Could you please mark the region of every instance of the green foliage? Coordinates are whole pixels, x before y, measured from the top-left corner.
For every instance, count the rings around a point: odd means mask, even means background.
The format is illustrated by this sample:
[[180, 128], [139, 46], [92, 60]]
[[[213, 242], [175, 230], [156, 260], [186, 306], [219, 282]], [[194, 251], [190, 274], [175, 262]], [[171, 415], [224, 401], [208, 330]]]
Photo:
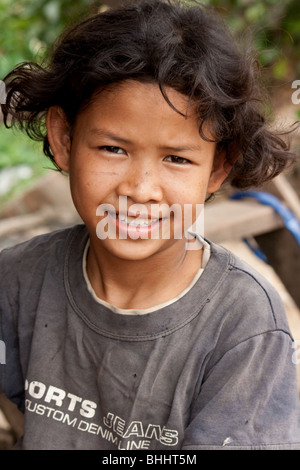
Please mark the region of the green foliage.
[[[0, 80], [18, 64], [24, 61], [32, 60], [40, 62], [46, 57], [49, 49], [61, 33], [64, 27], [77, 21], [92, 12], [102, 4], [98, 1], [84, 0], [22, 0], [18, 1], [12, 0], [0, 0]], [[51, 162], [43, 155], [42, 144], [31, 141], [27, 136], [18, 131], [9, 130], [0, 125], [0, 170], [6, 168], [25, 164], [31, 167], [34, 173], [30, 180], [22, 181], [5, 197], [1, 196], [0, 207], [6, 200], [25, 188], [32, 180], [37, 178], [48, 168], [53, 168]]]
[[14, 130], [6, 129], [3, 125], [0, 128], [0, 170], [7, 167], [12, 166], [27, 164], [33, 167], [38, 172], [42, 171], [44, 166], [48, 165], [48, 162], [41, 151], [41, 144], [31, 141], [26, 135]]
[[259, 52], [259, 57], [262, 64], [268, 71], [269, 79], [275, 81], [293, 80], [297, 74], [300, 74], [300, 11], [299, 0], [205, 0], [204, 3], [216, 7], [234, 32], [241, 35], [251, 33], [256, 47]]
[[17, 194], [24, 189], [43, 174], [47, 170], [54, 167], [50, 160], [45, 157], [41, 150], [41, 144], [30, 140], [27, 136], [18, 131], [10, 129], [6, 129], [4, 126], [0, 126], [0, 171], [9, 168], [24, 165], [29, 166], [32, 171], [31, 177], [23, 181], [19, 181], [5, 196], [0, 193], [0, 210], [2, 205], [13, 196]]
[[26, 60], [35, 60], [40, 62], [46, 55], [50, 46], [54, 43], [66, 25], [76, 22], [81, 18], [93, 11], [102, 4], [98, 1], [84, 0], [21, 0], [17, 2], [13, 0], [0, 0], [0, 72], [1, 78], [17, 64]]
[[[76, 22], [83, 17], [100, 8], [102, 4], [101, 0], [21, 0], [17, 2], [13, 0], [0, 0], [0, 79], [17, 64], [25, 60], [34, 60], [41, 61], [66, 25]], [[202, 0], [202, 3], [213, 6], [224, 16], [225, 20], [236, 33], [242, 33], [253, 30], [256, 45], [260, 52], [260, 57], [262, 64], [270, 68], [270, 78], [285, 80], [292, 70], [300, 73], [300, 14], [299, 0]], [[104, 4], [118, 3], [118, 0], [103, 0]]]

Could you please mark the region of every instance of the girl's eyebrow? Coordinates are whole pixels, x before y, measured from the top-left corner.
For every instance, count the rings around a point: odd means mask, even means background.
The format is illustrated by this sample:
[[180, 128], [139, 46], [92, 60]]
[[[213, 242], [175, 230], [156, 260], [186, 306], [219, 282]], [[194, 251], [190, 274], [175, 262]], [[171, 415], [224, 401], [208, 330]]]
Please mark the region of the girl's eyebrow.
[[185, 144], [179, 147], [174, 146], [167, 146], [163, 147], [165, 151], [175, 152], [194, 151], [201, 151], [202, 149], [201, 145], [193, 145]]
[[115, 141], [119, 143], [128, 144], [132, 144], [132, 142], [131, 141], [127, 139], [116, 135], [103, 129], [99, 128], [94, 128], [90, 130], [89, 133], [96, 136], [108, 138]]
[[[100, 128], [94, 128], [89, 131], [90, 134], [102, 137], [108, 138], [118, 143], [130, 145], [133, 145], [133, 142], [130, 140], [116, 135], [110, 132]], [[162, 146], [163, 150], [171, 152], [178, 152], [191, 151], [198, 152], [202, 150], [202, 146], [200, 144], [198, 145], [191, 145], [188, 143], [179, 146], [173, 145], [175, 146], [165, 145], [167, 146]]]

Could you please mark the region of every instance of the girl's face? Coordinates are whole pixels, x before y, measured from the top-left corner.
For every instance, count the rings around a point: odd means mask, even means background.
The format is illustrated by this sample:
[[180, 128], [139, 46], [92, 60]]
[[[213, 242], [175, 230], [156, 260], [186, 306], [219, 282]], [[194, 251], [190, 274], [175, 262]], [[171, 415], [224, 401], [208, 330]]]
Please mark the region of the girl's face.
[[224, 166], [224, 155], [215, 155], [215, 143], [203, 140], [199, 134], [199, 122], [194, 112], [193, 104], [188, 107], [188, 99], [170, 87], [166, 90], [170, 101], [183, 115], [173, 110], [164, 99], [157, 85], [129, 80], [111, 86], [94, 97], [90, 105], [79, 114], [74, 127], [72, 143], [68, 137], [68, 127], [59, 108], [50, 108], [47, 119], [48, 136], [57, 164], [69, 173], [72, 196], [76, 209], [88, 228], [94, 248], [105, 249], [115, 256], [125, 259], [137, 260], [145, 259], [166, 250], [171, 254], [185, 249], [186, 240], [182, 234], [185, 217], [196, 217], [196, 208], [203, 204], [207, 194], [217, 190], [227, 175]]

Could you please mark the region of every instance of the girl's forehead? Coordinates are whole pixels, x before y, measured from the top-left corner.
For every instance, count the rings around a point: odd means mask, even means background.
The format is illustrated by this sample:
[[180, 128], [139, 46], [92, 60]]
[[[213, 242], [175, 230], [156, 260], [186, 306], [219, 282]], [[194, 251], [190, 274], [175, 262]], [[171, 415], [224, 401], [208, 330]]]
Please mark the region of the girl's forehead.
[[120, 82], [116, 82], [100, 88], [95, 91], [85, 109], [101, 110], [101, 107], [118, 106], [120, 110], [122, 106], [129, 109], [133, 112], [138, 111], [143, 107], [145, 112], [152, 110], [152, 112], [163, 108], [172, 115], [174, 113], [185, 118], [193, 117], [197, 118], [197, 110], [196, 103], [189, 99], [189, 97], [168, 86], [161, 89], [158, 83], [154, 81], [148, 81], [146, 82], [132, 79], [128, 79]]
[[[111, 136], [115, 142], [139, 142], [143, 145], [149, 144], [168, 145], [178, 148], [184, 147], [183, 142], [187, 148], [196, 148], [202, 140], [199, 134], [199, 120], [193, 104], [189, 103], [188, 97], [171, 88], [166, 88], [167, 97], [170, 103], [164, 97], [157, 83], [145, 83], [133, 80], [128, 80], [121, 83], [115, 83], [96, 93], [89, 105], [79, 116], [75, 131], [81, 135], [97, 137]], [[211, 139], [211, 134], [206, 126], [207, 136]]]
[[170, 120], [186, 129], [186, 123], [193, 121], [193, 127], [198, 136], [202, 124], [203, 135], [209, 139], [214, 140], [214, 123], [207, 119], [204, 123], [196, 101], [191, 100], [188, 96], [181, 93], [174, 88], [166, 86], [162, 89], [156, 81], [152, 80], [146, 80], [127, 79], [122, 81], [112, 83], [96, 90], [86, 109], [92, 112], [93, 116], [102, 119], [106, 114], [106, 117], [111, 116], [112, 120], [117, 121], [123, 112], [130, 118], [141, 116], [141, 119], [147, 118], [150, 121], [155, 115], [162, 124], [167, 126]]

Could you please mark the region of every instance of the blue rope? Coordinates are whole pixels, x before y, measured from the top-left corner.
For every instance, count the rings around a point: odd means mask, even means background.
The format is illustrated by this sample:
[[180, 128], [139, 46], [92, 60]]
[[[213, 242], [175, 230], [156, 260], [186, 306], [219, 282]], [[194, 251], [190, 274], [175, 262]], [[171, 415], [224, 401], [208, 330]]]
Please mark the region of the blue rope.
[[237, 192], [231, 195], [231, 198], [237, 200], [249, 197], [257, 199], [261, 203], [270, 206], [280, 215], [287, 230], [291, 232], [300, 247], [300, 223], [296, 217], [291, 210], [286, 207], [278, 198], [271, 194], [266, 192], [254, 191], [244, 191], [242, 192]]

